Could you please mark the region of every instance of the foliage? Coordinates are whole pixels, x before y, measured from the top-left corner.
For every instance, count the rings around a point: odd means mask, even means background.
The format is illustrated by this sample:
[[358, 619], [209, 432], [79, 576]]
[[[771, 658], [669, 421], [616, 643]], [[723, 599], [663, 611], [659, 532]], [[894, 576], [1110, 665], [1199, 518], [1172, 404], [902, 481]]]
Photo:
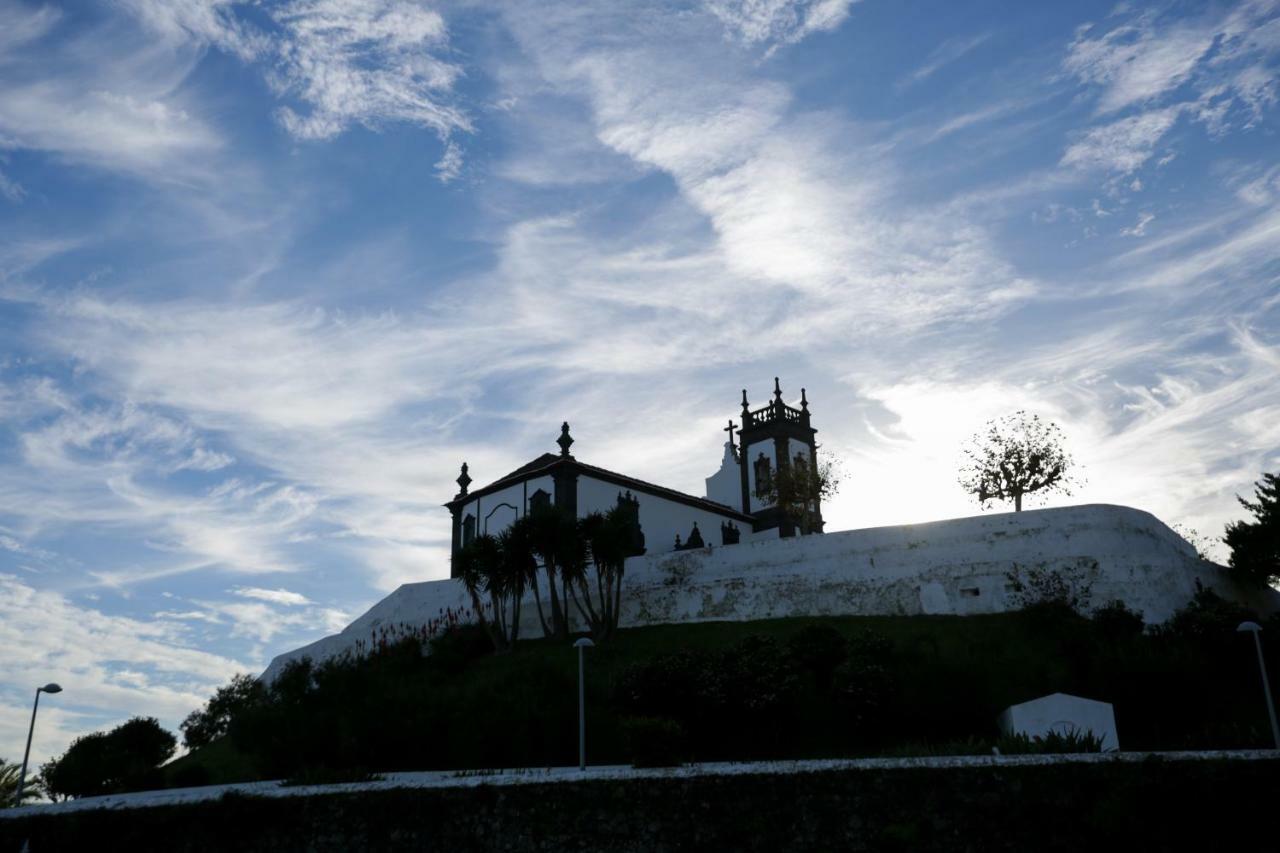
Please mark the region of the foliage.
[[1096, 560], [1086, 559], [1071, 565], [1050, 568], [1042, 566], [1025, 568], [1016, 565], [1005, 575], [1010, 587], [1010, 600], [1019, 608], [1067, 609], [1080, 614], [1089, 608], [1092, 596], [1092, 587], [1100, 569]]
[[688, 749], [684, 729], [678, 721], [661, 717], [628, 717], [621, 720], [621, 731], [627, 755], [633, 767], [671, 767], [683, 764]]
[[887, 639], [870, 631], [864, 631], [849, 642], [845, 660], [833, 671], [831, 691], [838, 707], [844, 712], [848, 721], [858, 727], [870, 727], [880, 724], [894, 689], [894, 680], [890, 660], [892, 645]]
[[1016, 511], [1021, 511], [1024, 496], [1054, 491], [1071, 495], [1073, 459], [1063, 448], [1063, 437], [1057, 425], [1021, 411], [989, 422], [984, 432], [976, 433], [962, 449], [966, 459], [959, 476], [959, 483], [964, 490], [975, 495], [982, 508], [992, 501], [1012, 500]]
[[1206, 561], [1212, 561], [1209, 552], [1211, 541], [1202, 535], [1195, 529], [1181, 523], [1174, 523], [1170, 527], [1176, 534], [1192, 547], [1199, 559]]
[[1227, 525], [1224, 541], [1231, 551], [1229, 566], [1236, 577], [1248, 583], [1263, 586], [1280, 582], [1280, 475], [1264, 473], [1262, 479], [1255, 483], [1255, 501], [1249, 501], [1236, 496], [1242, 506], [1254, 514], [1254, 521], [1238, 521]]
[[1090, 618], [1106, 637], [1117, 639], [1135, 636], [1143, 633], [1145, 626], [1143, 614], [1127, 607], [1123, 601], [1116, 599], [1094, 610]]
[[757, 482], [755, 496], [764, 503], [774, 505], [804, 533], [820, 532], [821, 502], [832, 498], [838, 493], [841, 477], [840, 469], [832, 462], [824, 459], [813, 462], [801, 453], [793, 459], [781, 464], [769, 476]]
[[529, 525], [520, 519], [499, 536], [484, 534], [476, 537], [461, 549], [457, 557], [458, 576], [472, 600], [472, 609], [479, 623], [489, 636], [495, 652], [507, 652], [518, 639], [521, 603], [532, 566], [530, 549], [527, 544]]
[[570, 594], [580, 614], [590, 627], [594, 639], [598, 642], [607, 641], [617, 628], [621, 607], [621, 586], [632, 540], [632, 525], [627, 515], [621, 507], [615, 507], [606, 513], [591, 513], [579, 521], [579, 530], [591, 559], [589, 567], [584, 561], [574, 564], [569, 586]]
[[1098, 753], [1102, 751], [1102, 737], [1095, 735], [1089, 730], [1080, 731], [1072, 730], [1064, 733], [1051, 731], [1044, 735], [1029, 736], [1023, 733], [1004, 735], [997, 740], [996, 747], [1000, 754], [1010, 755], [1019, 754], [1055, 754], [1078, 753]]
[[199, 748], [226, 734], [231, 718], [241, 710], [255, 703], [263, 701], [265, 689], [257, 678], [247, 674], [236, 674], [228, 684], [218, 689], [203, 708], [192, 712], [180, 725], [186, 746], [191, 749]]
[[53, 796], [82, 797], [159, 787], [162, 779], [157, 767], [173, 755], [177, 744], [173, 735], [161, 727], [154, 717], [135, 717], [108, 732], [98, 732], [77, 738], [63, 755], [43, 765], [41, 773], [46, 791]]
[[[996, 738], [995, 718], [1006, 706], [1060, 691], [1112, 702], [1126, 749], [1252, 748], [1270, 742], [1250, 637], [1234, 633], [1239, 615], [1204, 592], [1167, 626], [1117, 638], [1104, 619], [1085, 618], [1068, 609], [1036, 608], [1010, 613], [966, 616], [825, 617], [668, 625], [619, 630], [608, 645], [589, 651], [586, 683], [589, 760], [599, 765], [634, 761], [624, 720], [638, 716], [671, 720], [684, 732], [685, 761], [878, 755], [912, 743], [943, 744]], [[540, 639], [522, 641], [509, 655], [491, 655], [478, 625], [440, 638], [454, 652], [424, 656], [412, 638], [367, 658], [291, 665], [270, 688], [266, 702], [232, 718], [228, 736], [174, 763], [176, 771], [194, 763], [210, 767], [210, 783], [365, 768], [377, 771], [562, 766], [576, 763], [577, 667], [572, 644]], [[1280, 660], [1279, 622], [1260, 635], [1268, 660]], [[831, 684], [821, 685], [821, 674], [839, 654], [834, 636], [846, 637], [845, 658], [831, 670]]]
[[531, 576], [531, 586], [545, 637], [554, 637], [563, 641], [569, 637], [568, 608], [568, 582], [584, 571], [587, 558], [587, 548], [574, 514], [560, 507], [546, 506], [534, 510], [516, 522], [527, 524], [529, 546], [546, 580], [550, 611], [549, 618], [543, 613], [538, 584], [539, 574], [536, 567]]
[[810, 625], [803, 628], [788, 640], [788, 650], [791, 657], [802, 668], [812, 674], [819, 689], [824, 691], [829, 689], [834, 671], [848, 658], [848, 646], [845, 636], [839, 631], [832, 627], [824, 625]]
[[[20, 804], [16, 800], [19, 778], [22, 769], [20, 763], [9, 763], [0, 757], [0, 809], [14, 807]], [[40, 795], [40, 786], [37, 781], [29, 778], [23, 792], [23, 801], [38, 799]]]
[[1173, 638], [1220, 645], [1230, 643], [1235, 637], [1236, 628], [1243, 621], [1258, 621], [1258, 614], [1251, 609], [1227, 600], [1197, 582], [1197, 590], [1191, 602], [1185, 607], [1177, 611], [1171, 619], [1154, 629], [1155, 634], [1165, 638]]

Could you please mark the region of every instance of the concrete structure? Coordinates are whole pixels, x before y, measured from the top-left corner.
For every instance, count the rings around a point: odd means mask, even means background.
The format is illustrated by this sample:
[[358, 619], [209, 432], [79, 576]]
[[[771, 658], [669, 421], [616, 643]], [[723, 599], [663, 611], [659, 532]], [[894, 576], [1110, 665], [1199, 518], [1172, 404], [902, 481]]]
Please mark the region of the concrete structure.
[[[1192, 599], [1197, 583], [1267, 613], [1278, 609], [1276, 592], [1247, 593], [1234, 585], [1220, 566], [1201, 560], [1187, 542], [1149, 513], [1122, 506], [1088, 505], [977, 516], [922, 524], [873, 528], [632, 557], [627, 562], [622, 599], [621, 626], [816, 615], [969, 614], [1004, 612], [1022, 606], [1008, 576], [1011, 572], [1055, 571], [1072, 580], [1095, 606], [1117, 599], [1142, 612], [1149, 623], [1162, 622]], [[461, 612], [470, 602], [459, 581], [441, 580], [403, 585], [338, 634], [277, 657], [266, 672], [269, 678], [290, 658], [308, 656], [318, 660], [351, 652], [379, 631], [400, 625], [423, 626], [449, 609]], [[539, 636], [534, 606], [526, 602], [521, 636]]]
[[1055, 693], [1006, 708], [998, 717], [998, 725], [1002, 733], [1008, 735], [1019, 734], [1034, 738], [1043, 737], [1051, 733], [1065, 736], [1089, 733], [1101, 739], [1102, 752], [1118, 751], [1119, 745], [1113, 706], [1109, 703], [1061, 693]]

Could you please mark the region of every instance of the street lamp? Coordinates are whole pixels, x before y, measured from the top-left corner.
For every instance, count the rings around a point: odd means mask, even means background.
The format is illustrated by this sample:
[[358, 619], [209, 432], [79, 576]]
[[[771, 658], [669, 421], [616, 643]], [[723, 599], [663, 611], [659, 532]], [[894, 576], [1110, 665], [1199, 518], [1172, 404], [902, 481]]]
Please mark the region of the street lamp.
[[1263, 687], [1275, 748], [1280, 751], [1280, 728], [1277, 724], [1277, 719], [1269, 684], [1259, 634], [1262, 629], [1257, 623], [1251, 621], [1241, 622], [1236, 631], [1252, 633], [1255, 644]]
[[38, 709], [39, 697], [41, 692], [55, 694], [63, 691], [59, 684], [52, 682], [41, 687], [37, 687], [27, 742], [18, 783], [15, 806], [21, 806], [23, 798], [25, 779], [34, 728], [36, 713]]
[[579, 676], [578, 683], [579, 689], [578, 693], [579, 727], [579, 761], [580, 770], [585, 770], [586, 765], [585, 754], [585, 697], [584, 664], [584, 650], [594, 646], [593, 641], [589, 638], [584, 637], [577, 640], [573, 645], [578, 651], [578, 672]]

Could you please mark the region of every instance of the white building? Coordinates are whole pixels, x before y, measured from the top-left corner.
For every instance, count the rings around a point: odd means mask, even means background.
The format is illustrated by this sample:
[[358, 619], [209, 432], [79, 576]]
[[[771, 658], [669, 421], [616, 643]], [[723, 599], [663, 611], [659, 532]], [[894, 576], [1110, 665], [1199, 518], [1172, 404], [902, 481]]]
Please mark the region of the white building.
[[816, 521], [803, 530], [762, 495], [780, 465], [816, 465], [816, 430], [810, 424], [807, 396], [802, 388], [799, 409], [785, 404], [777, 378], [772, 402], [753, 412], [743, 389], [741, 430], [730, 420], [721, 469], [706, 480], [707, 496], [697, 497], [582, 462], [569, 453], [573, 440], [566, 422], [561, 427], [559, 454], [545, 453], [490, 484], [470, 491], [472, 480], [466, 462], [457, 480], [461, 491], [447, 505], [453, 517], [452, 550], [455, 577], [458, 551], [478, 535], [496, 535], [522, 516], [542, 506], [562, 507], [578, 517], [621, 507], [633, 516], [635, 533], [634, 555], [660, 553], [822, 531], [820, 506], [815, 506]]

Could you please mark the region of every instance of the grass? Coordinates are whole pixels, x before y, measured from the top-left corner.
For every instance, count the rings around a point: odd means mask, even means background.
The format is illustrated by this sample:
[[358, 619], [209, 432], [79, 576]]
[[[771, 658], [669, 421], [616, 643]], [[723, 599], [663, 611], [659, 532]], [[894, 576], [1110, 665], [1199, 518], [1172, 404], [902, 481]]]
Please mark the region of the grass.
[[[586, 651], [589, 754], [594, 763], [626, 763], [625, 720], [631, 712], [619, 706], [613, 685], [627, 668], [677, 651], [712, 652], [729, 649], [749, 637], [771, 637], [783, 643], [809, 624], [830, 627], [851, 638], [870, 630], [890, 641], [891, 711], [872, 725], [859, 725], [810, 678], [803, 679], [776, 724], [744, 725], [736, 740], [690, 757], [697, 759], [846, 757], [978, 751], [996, 739], [995, 718], [1004, 707], [1056, 691], [1114, 702], [1121, 742], [1126, 749], [1252, 746], [1265, 729], [1252, 660], [1233, 646], [1207, 649], [1188, 641], [1137, 635], [1114, 638], [1083, 618], [1027, 611], [976, 616], [820, 617], [653, 626], [620, 631], [612, 642]], [[577, 654], [570, 644], [540, 638], [521, 642], [511, 653], [476, 658], [457, 671], [442, 673], [427, 658], [373, 663], [347, 673], [321, 704], [276, 723], [279, 738], [298, 738], [286, 746], [263, 740], [284, 756], [319, 753], [334, 743], [375, 770], [544, 766], [575, 763]], [[262, 761], [243, 753], [225, 738], [168, 765], [170, 784], [200, 780], [208, 784], [262, 778]], [[316, 725], [312, 741], [292, 729]]]

